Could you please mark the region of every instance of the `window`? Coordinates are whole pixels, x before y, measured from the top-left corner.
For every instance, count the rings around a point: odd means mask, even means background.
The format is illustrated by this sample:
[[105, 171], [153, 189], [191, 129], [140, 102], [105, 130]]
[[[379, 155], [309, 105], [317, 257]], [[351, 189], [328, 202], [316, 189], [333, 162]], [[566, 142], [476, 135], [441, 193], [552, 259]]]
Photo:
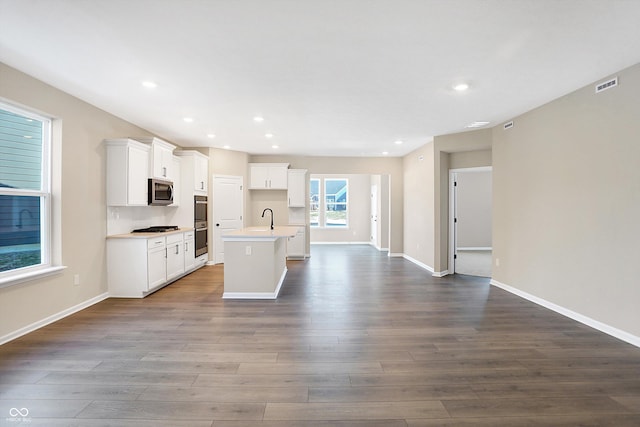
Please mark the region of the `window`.
[[320, 179], [310, 179], [310, 225], [313, 227], [319, 227], [319, 222], [320, 194]]
[[0, 285], [5, 284], [19, 276], [27, 276], [51, 266], [50, 241], [50, 211], [51, 201], [50, 178], [50, 150], [51, 120], [35, 114], [0, 103]]
[[310, 223], [312, 227], [324, 227], [331, 228], [348, 227], [348, 179], [342, 178], [325, 178], [321, 179], [313, 178], [310, 181]]

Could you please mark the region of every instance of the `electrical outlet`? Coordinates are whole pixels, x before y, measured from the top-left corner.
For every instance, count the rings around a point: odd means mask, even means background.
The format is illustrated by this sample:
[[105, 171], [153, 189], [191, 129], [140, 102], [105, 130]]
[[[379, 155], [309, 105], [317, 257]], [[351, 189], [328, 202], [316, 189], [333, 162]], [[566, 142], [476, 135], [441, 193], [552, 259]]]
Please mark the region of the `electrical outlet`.
[[246, 246], [245, 249], [245, 255], [251, 255], [252, 253], [252, 247], [250, 246]]
[[79, 286], [80, 284], [80, 278], [79, 274], [75, 274], [74, 277], [74, 286]]
[[496, 257], [495, 262], [496, 267], [499, 267], [500, 265], [500, 260], [501, 259], [497, 258]]

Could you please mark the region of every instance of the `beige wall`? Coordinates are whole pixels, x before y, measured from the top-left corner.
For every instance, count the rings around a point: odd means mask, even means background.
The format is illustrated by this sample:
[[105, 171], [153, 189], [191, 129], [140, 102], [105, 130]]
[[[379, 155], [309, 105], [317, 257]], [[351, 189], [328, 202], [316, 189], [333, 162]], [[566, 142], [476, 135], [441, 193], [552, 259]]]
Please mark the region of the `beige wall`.
[[434, 193], [434, 143], [429, 143], [403, 157], [404, 177], [404, 254], [431, 268], [434, 266], [434, 251], [435, 245], [434, 232], [435, 228], [434, 215], [435, 204]]
[[434, 269], [436, 273], [443, 273], [448, 271], [449, 223], [448, 215], [449, 209], [449, 169], [487, 166], [491, 165], [492, 129], [487, 129], [434, 137], [434, 144]]
[[[60, 186], [62, 195], [53, 196], [54, 214], [61, 222], [60, 236], [62, 263], [68, 268], [60, 274], [0, 289], [0, 338], [107, 292], [105, 244], [106, 228], [105, 175], [105, 161], [103, 139], [134, 135], [148, 135], [148, 132], [0, 63], [0, 97], [42, 112], [46, 115], [55, 117], [54, 149], [58, 151], [61, 174]], [[80, 276], [80, 286], [73, 286], [75, 273]]]
[[500, 125], [493, 129], [494, 253], [493, 278], [497, 281], [633, 335], [640, 338], [638, 247], [640, 232], [640, 101], [640, 64], [618, 73], [619, 86], [596, 95], [592, 84], [514, 119], [514, 127], [505, 132]]
[[[208, 169], [209, 181], [208, 187], [209, 205], [211, 208], [215, 202], [215, 195], [213, 192], [213, 175], [236, 176], [240, 176], [243, 178], [244, 188], [247, 188], [248, 180], [248, 170], [249, 154], [242, 152], [215, 148], [203, 149], [198, 147], [198, 150], [209, 157]], [[213, 209], [209, 209], [208, 216], [209, 227], [208, 228], [208, 252], [209, 260], [213, 261], [215, 257], [215, 250]], [[247, 215], [251, 210], [250, 199], [247, 195], [247, 191], [244, 191], [243, 210], [244, 225], [247, 226], [251, 225]]]
[[390, 237], [389, 248], [391, 254], [402, 254], [403, 250], [403, 165], [402, 158], [387, 158], [329, 157], [281, 156], [251, 156], [250, 161], [255, 162], [278, 163], [289, 163], [294, 169], [307, 169], [310, 174], [356, 174], [373, 175], [377, 174], [389, 176], [390, 210], [389, 220], [390, 228], [389, 233]]

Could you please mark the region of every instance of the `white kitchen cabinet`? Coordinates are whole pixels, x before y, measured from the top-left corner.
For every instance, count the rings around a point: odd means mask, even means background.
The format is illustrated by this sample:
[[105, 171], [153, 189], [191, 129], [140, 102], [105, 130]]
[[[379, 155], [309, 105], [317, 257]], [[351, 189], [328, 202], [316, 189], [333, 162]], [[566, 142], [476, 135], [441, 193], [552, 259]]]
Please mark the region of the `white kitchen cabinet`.
[[305, 226], [299, 226], [297, 233], [294, 237], [289, 237], [287, 241], [287, 258], [294, 259], [304, 259], [306, 250], [306, 237]]
[[166, 280], [169, 281], [183, 274], [185, 270], [183, 238], [183, 233], [175, 233], [177, 234], [172, 234], [166, 237], [167, 242], [166, 245]]
[[182, 162], [182, 169], [181, 176], [183, 180], [182, 187], [185, 195], [207, 195], [208, 187], [208, 166], [209, 158], [198, 151], [192, 150], [176, 150], [175, 155], [180, 157]]
[[173, 169], [173, 151], [177, 147], [156, 137], [152, 138], [137, 138], [138, 141], [149, 144], [151, 148], [149, 173], [149, 177], [171, 181], [175, 178], [175, 173]]
[[288, 172], [288, 207], [300, 207], [304, 208], [306, 205], [306, 178], [307, 170], [299, 169], [290, 169]]
[[193, 231], [189, 232], [184, 232], [184, 268], [186, 272], [194, 268], [196, 264], [195, 255], [195, 235]]
[[249, 189], [286, 190], [288, 185], [288, 163], [249, 163], [250, 173], [250, 184]]
[[200, 154], [195, 156], [194, 181], [194, 190], [206, 193], [208, 186], [208, 157]]
[[204, 263], [194, 258], [194, 231], [188, 231], [170, 232], [155, 236], [146, 236], [130, 234], [107, 237], [107, 276], [109, 295], [113, 297], [134, 298], [142, 298], [151, 293], [204, 265]]
[[168, 206], [177, 207], [181, 204], [181, 197], [182, 193], [181, 184], [181, 171], [182, 167], [181, 162], [181, 158], [177, 156], [172, 156], [172, 161], [173, 163], [172, 168], [174, 175], [173, 180], [173, 203]]
[[165, 236], [147, 240], [147, 283], [141, 282], [140, 285], [141, 290], [148, 291], [165, 283], [167, 279], [166, 273], [167, 269], [166, 242]]
[[107, 164], [106, 168], [107, 194], [106, 200], [107, 206], [148, 206], [148, 175], [150, 147], [146, 145], [133, 140], [124, 138], [105, 140]]

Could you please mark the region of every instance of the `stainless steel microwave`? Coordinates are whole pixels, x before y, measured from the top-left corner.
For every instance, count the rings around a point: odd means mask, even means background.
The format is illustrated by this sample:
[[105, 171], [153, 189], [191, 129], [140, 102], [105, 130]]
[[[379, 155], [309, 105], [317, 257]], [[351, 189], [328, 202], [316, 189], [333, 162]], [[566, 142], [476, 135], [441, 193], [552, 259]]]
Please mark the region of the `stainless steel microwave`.
[[148, 205], [169, 205], [173, 203], [173, 182], [155, 179], [150, 178], [148, 181]]

